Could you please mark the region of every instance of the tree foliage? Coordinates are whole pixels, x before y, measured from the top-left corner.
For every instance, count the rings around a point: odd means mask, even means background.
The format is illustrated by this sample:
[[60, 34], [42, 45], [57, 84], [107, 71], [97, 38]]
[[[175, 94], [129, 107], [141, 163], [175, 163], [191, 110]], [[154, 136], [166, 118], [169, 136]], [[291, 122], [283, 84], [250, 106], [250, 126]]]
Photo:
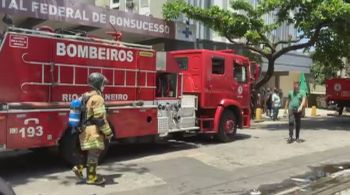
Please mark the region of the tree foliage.
[[316, 48], [312, 56], [314, 63], [312, 66], [311, 71], [313, 77], [317, 84], [323, 84], [327, 78], [336, 77], [338, 71], [345, 69], [349, 67], [350, 53], [350, 34], [346, 36], [340, 34], [344, 32], [342, 30], [338, 33], [336, 33], [328, 29], [324, 30], [320, 36], [315, 48]]
[[[267, 74], [257, 83], [257, 87], [259, 87], [268, 81], [271, 77], [274, 71], [274, 66], [276, 59], [282, 55], [294, 50], [305, 49], [315, 46], [317, 51], [315, 55], [319, 55], [317, 52], [323, 53], [326, 49], [317, 50], [317, 47], [321, 47], [333, 42], [335, 37], [340, 40], [346, 39], [350, 33], [350, 5], [343, 0], [260, 0], [258, 5], [255, 7], [247, 1], [243, 0], [232, 0], [231, 5], [232, 11], [214, 6], [205, 9], [190, 5], [183, 0], [175, 0], [165, 4], [163, 8], [163, 14], [166, 19], [170, 20], [174, 20], [182, 15], [194, 20], [202, 22], [209, 27], [228, 39], [232, 43], [240, 45], [245, 48], [266, 58], [268, 62]], [[275, 31], [283, 25], [293, 25], [298, 32], [296, 37], [290, 36], [282, 41], [274, 36]], [[275, 19], [273, 23], [268, 23], [262, 18], [267, 15], [275, 15]], [[238, 37], [242, 41], [236, 41]], [[327, 36], [330, 34], [334, 36]]]

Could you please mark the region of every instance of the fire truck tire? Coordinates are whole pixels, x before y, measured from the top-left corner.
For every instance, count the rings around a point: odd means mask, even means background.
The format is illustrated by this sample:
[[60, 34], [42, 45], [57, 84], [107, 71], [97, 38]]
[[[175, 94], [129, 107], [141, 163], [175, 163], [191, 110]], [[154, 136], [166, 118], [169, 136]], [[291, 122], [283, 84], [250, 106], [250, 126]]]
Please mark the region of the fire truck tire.
[[10, 184], [4, 180], [5, 179], [0, 178], [0, 195], [15, 195], [15, 193], [12, 188]]
[[[76, 164], [80, 162], [81, 163], [85, 163], [86, 161], [86, 156], [84, 152], [80, 150], [79, 135], [78, 133], [71, 134], [69, 130], [67, 130], [65, 134], [60, 141], [59, 146], [59, 150], [61, 155], [67, 164], [71, 166]], [[105, 139], [105, 150], [102, 151], [99, 158], [99, 163], [103, 163], [102, 162], [107, 153], [109, 146], [109, 141]]]
[[337, 110], [340, 117], [343, 113], [344, 107], [345, 106], [340, 105], [338, 105]]
[[182, 132], [174, 132], [176, 133], [172, 133], [172, 137], [176, 140], [182, 140], [184, 137], [184, 133]]
[[219, 126], [219, 131], [217, 135], [216, 134], [216, 139], [221, 142], [228, 142], [233, 140], [237, 130], [237, 119], [232, 110], [226, 109], [222, 114]]
[[80, 162], [85, 162], [86, 160], [86, 158], [84, 154], [80, 149], [79, 139], [79, 135], [76, 133], [72, 134], [70, 130], [66, 130], [65, 134], [64, 135], [61, 139], [59, 145], [59, 150], [61, 155], [66, 163], [71, 166], [76, 164]]

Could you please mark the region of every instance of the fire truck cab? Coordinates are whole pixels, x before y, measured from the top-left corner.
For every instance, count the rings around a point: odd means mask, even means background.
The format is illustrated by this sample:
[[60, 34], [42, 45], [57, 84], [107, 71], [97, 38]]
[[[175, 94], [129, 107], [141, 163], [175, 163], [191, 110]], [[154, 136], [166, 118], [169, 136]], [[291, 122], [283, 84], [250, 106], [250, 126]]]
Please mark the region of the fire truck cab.
[[214, 135], [220, 141], [227, 141], [232, 140], [238, 127], [249, 127], [250, 123], [250, 89], [252, 80], [250, 70], [250, 63], [248, 58], [234, 54], [232, 50], [213, 51], [209, 50], [182, 50], [169, 52], [167, 56], [168, 61], [167, 63], [181, 70], [181, 74], [183, 78], [183, 83], [179, 90], [183, 92], [181, 99], [181, 107], [186, 106], [191, 106], [191, 111], [189, 108], [183, 109], [191, 113], [195, 114], [185, 120], [187, 124], [196, 124], [199, 133]]

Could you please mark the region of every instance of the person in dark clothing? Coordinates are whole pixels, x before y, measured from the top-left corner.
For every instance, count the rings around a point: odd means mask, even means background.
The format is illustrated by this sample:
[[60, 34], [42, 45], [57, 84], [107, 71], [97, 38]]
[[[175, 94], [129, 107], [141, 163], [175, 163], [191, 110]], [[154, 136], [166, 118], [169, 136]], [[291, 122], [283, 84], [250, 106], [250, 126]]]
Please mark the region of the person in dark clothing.
[[294, 89], [288, 93], [288, 99], [286, 103], [285, 110], [288, 108], [289, 122], [289, 136], [288, 143], [292, 143], [294, 141], [293, 138], [294, 127], [295, 127], [296, 133], [295, 141], [299, 143], [302, 141], [299, 138], [300, 131], [301, 125], [301, 113], [306, 101], [306, 96], [304, 91], [300, 90], [299, 89], [299, 82], [295, 82], [294, 85]]
[[271, 88], [267, 88], [267, 91], [265, 96], [266, 108], [266, 116], [268, 117], [272, 117], [272, 93], [270, 89]]

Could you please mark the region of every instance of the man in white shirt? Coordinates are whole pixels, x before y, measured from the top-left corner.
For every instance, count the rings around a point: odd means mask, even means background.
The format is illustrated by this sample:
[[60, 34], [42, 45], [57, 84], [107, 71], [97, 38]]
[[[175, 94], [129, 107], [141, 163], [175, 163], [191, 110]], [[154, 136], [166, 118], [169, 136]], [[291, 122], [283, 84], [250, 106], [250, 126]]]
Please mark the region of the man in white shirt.
[[277, 120], [279, 109], [281, 106], [281, 99], [279, 95], [279, 90], [275, 88], [274, 91], [274, 93], [272, 95], [272, 104], [273, 114], [272, 118], [274, 121]]

